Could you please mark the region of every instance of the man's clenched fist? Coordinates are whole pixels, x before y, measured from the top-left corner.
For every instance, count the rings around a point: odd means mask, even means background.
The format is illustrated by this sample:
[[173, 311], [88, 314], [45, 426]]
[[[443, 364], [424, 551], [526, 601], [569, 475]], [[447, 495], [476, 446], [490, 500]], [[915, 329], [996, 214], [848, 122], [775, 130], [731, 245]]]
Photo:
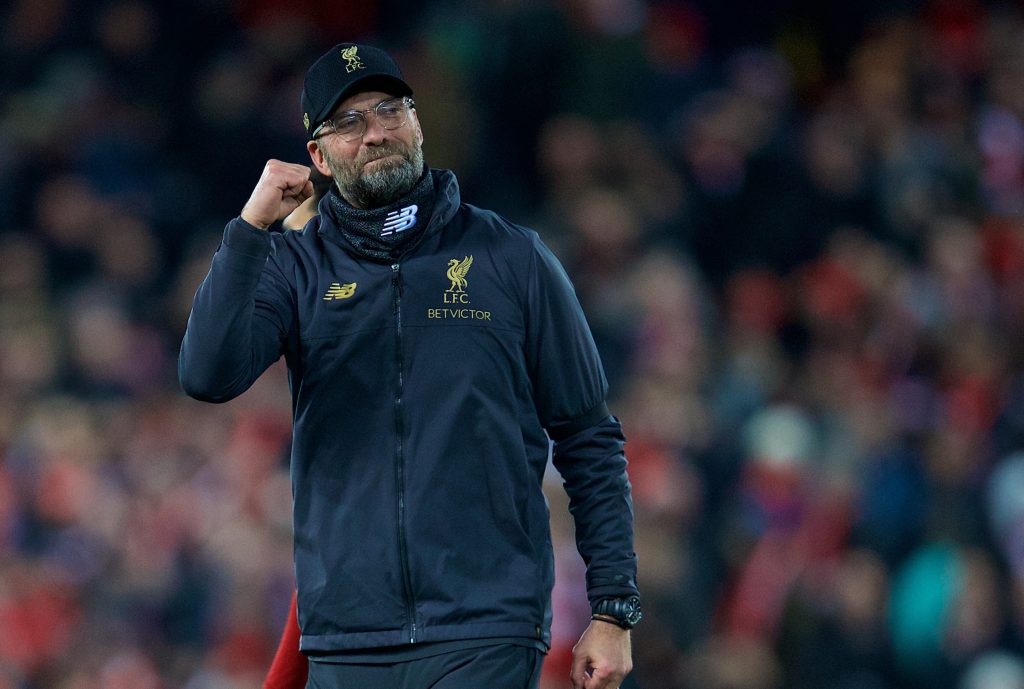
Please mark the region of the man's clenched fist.
[[267, 162], [259, 181], [241, 212], [241, 218], [251, 225], [261, 229], [266, 229], [274, 222], [285, 217], [314, 193], [313, 185], [310, 179], [310, 169], [304, 165], [289, 163], [272, 159]]

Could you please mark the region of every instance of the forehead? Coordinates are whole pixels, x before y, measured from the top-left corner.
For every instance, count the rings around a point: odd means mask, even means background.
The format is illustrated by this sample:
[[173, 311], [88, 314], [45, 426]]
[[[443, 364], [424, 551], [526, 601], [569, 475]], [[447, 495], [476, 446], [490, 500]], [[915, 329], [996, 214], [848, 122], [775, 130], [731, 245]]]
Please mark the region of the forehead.
[[395, 97], [395, 95], [380, 91], [367, 91], [354, 94], [341, 101], [335, 111], [335, 113], [344, 111], [355, 110], [363, 110], [371, 108], [377, 105], [381, 101], [390, 99]]

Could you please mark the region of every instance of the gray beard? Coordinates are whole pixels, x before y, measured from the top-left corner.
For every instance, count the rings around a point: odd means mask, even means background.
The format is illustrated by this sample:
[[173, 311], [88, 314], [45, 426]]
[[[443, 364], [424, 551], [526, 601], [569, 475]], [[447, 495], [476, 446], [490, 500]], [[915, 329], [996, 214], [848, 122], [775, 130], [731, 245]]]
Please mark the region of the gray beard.
[[417, 144], [408, 148], [396, 146], [381, 147], [378, 157], [396, 154], [402, 158], [397, 162], [389, 161], [374, 166], [369, 172], [363, 166], [373, 158], [358, 161], [346, 166], [324, 156], [342, 196], [348, 203], [357, 208], [370, 209], [388, 205], [408, 193], [417, 183], [423, 172], [424, 165], [422, 147]]

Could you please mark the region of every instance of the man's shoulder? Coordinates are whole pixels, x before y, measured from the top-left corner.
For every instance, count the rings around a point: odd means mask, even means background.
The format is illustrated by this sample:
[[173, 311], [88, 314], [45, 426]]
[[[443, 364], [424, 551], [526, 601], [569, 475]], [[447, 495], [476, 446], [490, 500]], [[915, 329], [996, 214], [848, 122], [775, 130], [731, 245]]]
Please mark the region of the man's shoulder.
[[319, 234], [321, 216], [313, 216], [302, 229], [287, 229], [279, 231], [271, 232], [271, 237], [274, 248], [278, 253], [288, 254], [305, 253], [318, 248], [322, 243]]
[[488, 232], [498, 239], [521, 244], [525, 247], [532, 245], [539, 240], [539, 234], [534, 230], [521, 224], [514, 222], [497, 212], [462, 202], [460, 212], [464, 214], [466, 221], [472, 223], [473, 232]]
[[312, 218], [302, 229], [275, 231], [271, 232], [271, 248], [268, 264], [268, 270], [272, 264], [280, 274], [291, 282], [296, 275], [303, 274], [309, 275], [315, 273], [323, 263], [325, 254], [330, 253], [344, 254], [341, 250], [333, 252], [326, 246], [324, 238], [319, 231], [320, 223], [319, 216]]

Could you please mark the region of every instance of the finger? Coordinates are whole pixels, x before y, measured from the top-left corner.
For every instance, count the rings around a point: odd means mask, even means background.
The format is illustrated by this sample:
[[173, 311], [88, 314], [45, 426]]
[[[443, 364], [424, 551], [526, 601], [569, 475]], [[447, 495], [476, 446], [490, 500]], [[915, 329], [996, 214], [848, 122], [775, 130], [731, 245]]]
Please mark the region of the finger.
[[308, 179], [283, 179], [278, 181], [275, 185], [280, 191], [282, 197], [302, 197], [302, 199], [308, 198], [311, 192], [307, 192]]
[[587, 689], [618, 689], [624, 676], [604, 669], [597, 668], [592, 671]]
[[289, 213], [312, 193], [312, 185], [310, 179], [310, 169], [306, 166], [272, 159], [267, 161], [260, 179], [240, 214], [243, 220], [259, 228], [266, 228]]
[[588, 676], [587, 672], [589, 660], [585, 655], [578, 655], [574, 654], [573, 658], [573, 662], [570, 675], [573, 686], [573, 689], [585, 689]]
[[313, 184], [307, 180], [305, 184], [290, 186], [282, 191], [282, 198], [287, 199], [294, 199], [296, 204], [301, 204], [312, 196], [313, 192]]
[[305, 202], [313, 196], [314, 190], [313, 184], [308, 178], [303, 185], [297, 190], [296, 197], [300, 204]]
[[291, 163], [275, 159], [269, 159], [265, 166], [265, 173], [270, 174], [281, 173], [299, 175], [310, 175], [310, 169], [307, 165], [296, 163]]
[[310, 170], [307, 166], [275, 160], [269, 160], [264, 168], [263, 179], [269, 184], [285, 192], [294, 193], [305, 185], [310, 178]]

